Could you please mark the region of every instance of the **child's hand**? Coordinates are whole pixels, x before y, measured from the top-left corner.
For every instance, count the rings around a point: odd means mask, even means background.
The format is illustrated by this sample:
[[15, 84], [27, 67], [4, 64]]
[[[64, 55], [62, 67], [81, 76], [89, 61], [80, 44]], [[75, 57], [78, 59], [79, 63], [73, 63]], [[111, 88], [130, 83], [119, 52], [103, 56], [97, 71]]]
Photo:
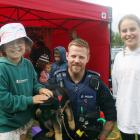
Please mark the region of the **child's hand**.
[[33, 96], [33, 103], [36, 104], [43, 103], [50, 99], [52, 96], [53, 98], [53, 94], [51, 90], [50, 92], [50, 90], [45, 88], [41, 88], [39, 91], [39, 95], [37, 95]]
[[50, 99], [50, 97], [45, 95], [46, 94], [40, 94], [42, 95], [37, 95], [33, 96], [33, 104], [38, 104], [43, 103]]
[[41, 88], [39, 91], [39, 94], [43, 94], [49, 97], [49, 98], [52, 97], [53, 97], [53, 95], [52, 91], [48, 90], [50, 89], [45, 88]]

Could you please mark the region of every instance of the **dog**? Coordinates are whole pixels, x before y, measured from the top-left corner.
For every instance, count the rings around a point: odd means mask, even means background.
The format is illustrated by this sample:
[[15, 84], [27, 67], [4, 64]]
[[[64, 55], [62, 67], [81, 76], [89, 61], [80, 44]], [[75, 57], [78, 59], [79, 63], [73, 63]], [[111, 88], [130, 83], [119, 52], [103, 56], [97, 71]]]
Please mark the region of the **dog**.
[[[55, 97], [51, 98], [43, 104], [40, 105], [38, 111], [37, 109], [36, 115], [40, 124], [40, 127], [45, 131], [46, 131], [45, 137], [46, 137], [50, 138], [54, 136], [55, 140], [61, 140], [63, 139], [62, 132], [62, 128], [63, 128], [67, 129], [65, 124], [68, 124], [69, 129], [71, 130], [75, 130], [75, 123], [73, 114], [71, 106], [67, 92], [64, 88], [56, 87], [58, 88], [53, 89], [49, 89], [53, 92], [54, 96]], [[67, 120], [67, 123], [65, 123], [65, 120]], [[67, 133], [67, 130], [66, 131]]]

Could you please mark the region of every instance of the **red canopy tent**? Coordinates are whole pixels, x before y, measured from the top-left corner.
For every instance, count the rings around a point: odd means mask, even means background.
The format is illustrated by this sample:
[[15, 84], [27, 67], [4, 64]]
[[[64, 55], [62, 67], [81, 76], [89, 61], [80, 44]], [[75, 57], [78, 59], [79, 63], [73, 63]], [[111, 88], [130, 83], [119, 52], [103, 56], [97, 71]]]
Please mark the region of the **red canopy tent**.
[[46, 43], [51, 50], [58, 45], [62, 45], [67, 48], [67, 46], [70, 40], [78, 36], [88, 41], [91, 48], [91, 56], [90, 61], [88, 64], [89, 68], [100, 73], [102, 78], [106, 84], [108, 84], [108, 80], [110, 76], [110, 36], [111, 12], [111, 8], [99, 5], [83, 2], [79, 0], [45, 0], [41, 1], [37, 0], [0, 0], [0, 26], [6, 23], [13, 22], [20, 22], [27, 27], [30, 36], [37, 35], [35, 33], [42, 34]]

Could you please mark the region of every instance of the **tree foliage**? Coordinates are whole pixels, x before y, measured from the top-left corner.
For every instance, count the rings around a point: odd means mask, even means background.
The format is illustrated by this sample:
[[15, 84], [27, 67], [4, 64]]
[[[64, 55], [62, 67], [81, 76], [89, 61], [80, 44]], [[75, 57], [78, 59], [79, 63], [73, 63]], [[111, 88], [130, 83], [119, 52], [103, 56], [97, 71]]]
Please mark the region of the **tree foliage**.
[[113, 32], [112, 30], [111, 42], [111, 46], [114, 47], [119, 47], [123, 46], [123, 41], [122, 41], [120, 36], [118, 32]]

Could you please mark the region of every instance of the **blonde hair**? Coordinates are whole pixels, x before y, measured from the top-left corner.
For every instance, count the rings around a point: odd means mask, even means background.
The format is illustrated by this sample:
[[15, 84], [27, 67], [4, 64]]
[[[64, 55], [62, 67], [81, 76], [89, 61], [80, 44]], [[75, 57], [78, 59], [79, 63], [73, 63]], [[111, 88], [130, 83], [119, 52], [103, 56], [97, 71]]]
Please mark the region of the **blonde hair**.
[[73, 40], [69, 43], [68, 48], [68, 49], [73, 45], [86, 48], [89, 50], [90, 50], [88, 42], [80, 38], [77, 38]]

